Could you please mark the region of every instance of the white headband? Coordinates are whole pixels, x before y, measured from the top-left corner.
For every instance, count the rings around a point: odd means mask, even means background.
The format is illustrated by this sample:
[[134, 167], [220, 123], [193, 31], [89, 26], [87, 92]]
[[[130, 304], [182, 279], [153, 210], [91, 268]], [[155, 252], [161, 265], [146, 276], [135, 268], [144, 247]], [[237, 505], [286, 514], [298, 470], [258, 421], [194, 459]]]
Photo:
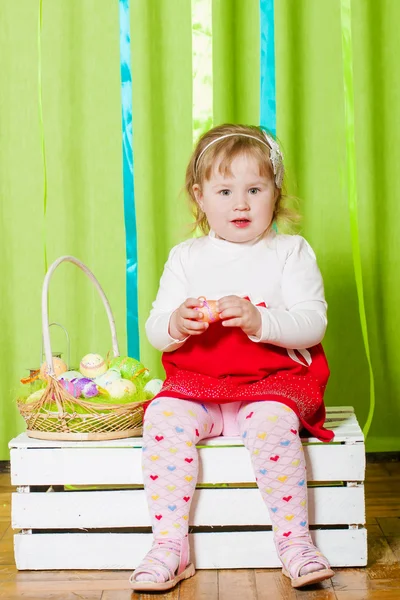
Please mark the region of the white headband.
[[195, 165], [195, 172], [196, 174], [198, 165], [202, 156], [209, 147], [215, 143], [225, 138], [237, 136], [242, 136], [254, 139], [265, 145], [270, 151], [270, 158], [274, 173], [276, 186], [280, 189], [282, 186], [284, 174], [283, 157], [282, 153], [277, 142], [264, 131], [263, 132], [267, 142], [265, 142], [257, 137], [246, 133], [232, 133], [223, 135], [209, 142], [201, 152], [197, 158]]

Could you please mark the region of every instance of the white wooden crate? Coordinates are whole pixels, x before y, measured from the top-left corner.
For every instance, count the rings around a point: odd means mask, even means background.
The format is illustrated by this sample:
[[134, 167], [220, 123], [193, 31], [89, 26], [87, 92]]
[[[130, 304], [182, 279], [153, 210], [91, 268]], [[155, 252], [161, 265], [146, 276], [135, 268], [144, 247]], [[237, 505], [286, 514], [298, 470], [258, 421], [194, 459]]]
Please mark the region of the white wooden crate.
[[[15, 558], [17, 569], [134, 569], [151, 545], [150, 521], [144, 493], [141, 468], [141, 437], [103, 442], [56, 442], [32, 439], [22, 434], [9, 442], [11, 458], [11, 479], [17, 490], [12, 496], [12, 528], [18, 531], [14, 537]], [[199, 484], [231, 484], [227, 487], [218, 486], [198, 489], [193, 501], [190, 520], [192, 556], [197, 569], [279, 567], [279, 562], [274, 547], [269, 516], [255, 483], [249, 455], [240, 438], [221, 437], [201, 442]], [[334, 443], [323, 444], [314, 438], [303, 438], [307, 467], [310, 524], [315, 542], [334, 566], [364, 566], [367, 561], [364, 490], [365, 464], [365, 450], [363, 436], [351, 406], [327, 409], [328, 427], [335, 430]], [[79, 487], [72, 491], [64, 486]], [[212, 526], [218, 530], [204, 531]]]

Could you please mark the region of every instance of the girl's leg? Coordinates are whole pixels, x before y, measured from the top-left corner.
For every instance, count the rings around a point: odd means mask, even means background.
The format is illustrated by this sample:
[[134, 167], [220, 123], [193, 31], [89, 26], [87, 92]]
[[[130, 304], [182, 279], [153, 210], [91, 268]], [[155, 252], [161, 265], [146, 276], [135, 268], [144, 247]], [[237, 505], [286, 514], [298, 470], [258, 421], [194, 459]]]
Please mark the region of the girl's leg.
[[[144, 485], [150, 512], [154, 537], [153, 548], [133, 574], [131, 580], [135, 588], [143, 582], [155, 582], [161, 584], [173, 578], [180, 562], [181, 550], [188, 548], [187, 539], [190, 507], [196, 485], [198, 472], [198, 455], [196, 444], [201, 439], [220, 435], [222, 428], [222, 419], [219, 406], [214, 404], [202, 404], [186, 400], [163, 397], [152, 402], [146, 410], [143, 428], [143, 450], [142, 457]], [[186, 560], [182, 556], [183, 569], [189, 561], [189, 555]]]
[[[237, 418], [241, 436], [250, 453], [259, 489], [268, 508], [273, 526], [275, 545], [286, 572], [290, 574], [293, 583], [303, 577], [314, 577], [310, 574], [320, 570], [318, 577], [327, 578], [334, 574], [329, 568], [329, 563], [315, 547], [312, 542], [309, 533], [307, 503], [307, 481], [305, 460], [299, 434], [299, 418], [290, 408], [279, 402], [266, 401], [241, 404]], [[298, 586], [308, 584], [305, 580], [296, 582]]]

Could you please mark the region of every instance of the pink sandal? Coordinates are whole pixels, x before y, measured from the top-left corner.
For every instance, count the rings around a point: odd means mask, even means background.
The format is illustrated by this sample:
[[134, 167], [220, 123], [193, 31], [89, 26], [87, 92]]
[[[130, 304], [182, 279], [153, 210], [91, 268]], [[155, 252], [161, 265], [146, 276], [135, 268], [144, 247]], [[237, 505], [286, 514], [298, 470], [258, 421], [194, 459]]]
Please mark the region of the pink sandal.
[[[181, 541], [179, 560], [179, 565], [176, 572], [172, 572], [169, 566], [157, 556], [154, 556], [154, 551], [164, 548], [170, 549], [177, 540], [163, 539], [155, 539], [152, 547], [138, 567], [134, 571], [129, 580], [134, 591], [157, 591], [168, 590], [172, 588], [183, 579], [187, 579], [195, 574], [195, 569], [192, 563], [188, 564], [189, 556], [189, 549], [188, 538], [186, 535]], [[148, 574], [156, 578], [156, 581], [137, 580], [136, 577], [140, 574]]]
[[[291, 579], [291, 583], [292, 587], [296, 588], [317, 583], [330, 578], [334, 576], [334, 572], [331, 569], [328, 561], [317, 549], [312, 542], [310, 535], [299, 538], [294, 538], [290, 541], [284, 540], [280, 540], [276, 545], [279, 557], [283, 565], [282, 572], [284, 575]], [[317, 563], [321, 568], [300, 576], [301, 569], [309, 563]]]

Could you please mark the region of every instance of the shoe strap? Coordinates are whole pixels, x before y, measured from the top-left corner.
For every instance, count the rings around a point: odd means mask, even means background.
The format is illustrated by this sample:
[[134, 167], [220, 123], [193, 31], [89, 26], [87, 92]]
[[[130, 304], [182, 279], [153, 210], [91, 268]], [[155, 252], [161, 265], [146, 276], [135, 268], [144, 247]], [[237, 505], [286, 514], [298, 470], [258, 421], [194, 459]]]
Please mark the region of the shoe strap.
[[302, 568], [308, 564], [313, 562], [321, 565], [326, 568], [330, 568], [330, 565], [326, 558], [319, 552], [310, 539], [309, 541], [302, 539], [293, 538], [290, 542], [283, 540], [277, 543], [277, 547], [279, 556], [286, 569], [290, 574], [292, 578], [297, 578]]
[[[176, 575], [180, 575], [186, 568], [189, 562], [190, 554], [188, 539], [187, 533], [183, 538], [164, 538], [162, 539], [158, 538], [154, 540], [154, 546], [157, 547], [165, 548], [169, 550], [174, 550], [179, 552], [179, 563]], [[176, 574], [171, 574], [173, 576]]]
[[[140, 574], [145, 574], [149, 573], [157, 578], [157, 583], [161, 583], [165, 581], [172, 580], [175, 576], [175, 571], [172, 571], [170, 567], [158, 556], [154, 556], [154, 552], [160, 550], [180, 552], [176, 545], [181, 540], [173, 539], [167, 539], [163, 538], [161, 539], [155, 539], [151, 549], [146, 555], [143, 560], [135, 570], [131, 577], [133, 581], [136, 581], [136, 576]], [[181, 561], [178, 566], [181, 567]], [[180, 572], [178, 568], [178, 574]]]
[[189, 562], [189, 550], [188, 535], [185, 535], [185, 537], [181, 539], [180, 556], [180, 560], [178, 569], [177, 574], [180, 575], [186, 568]]
[[170, 569], [162, 560], [157, 557], [153, 557], [149, 558], [150, 552], [146, 556], [142, 562], [135, 570], [132, 575], [130, 579], [133, 582], [137, 581], [136, 577], [140, 574], [150, 574], [156, 578], [156, 583], [162, 583], [166, 581], [171, 580], [174, 576]]

